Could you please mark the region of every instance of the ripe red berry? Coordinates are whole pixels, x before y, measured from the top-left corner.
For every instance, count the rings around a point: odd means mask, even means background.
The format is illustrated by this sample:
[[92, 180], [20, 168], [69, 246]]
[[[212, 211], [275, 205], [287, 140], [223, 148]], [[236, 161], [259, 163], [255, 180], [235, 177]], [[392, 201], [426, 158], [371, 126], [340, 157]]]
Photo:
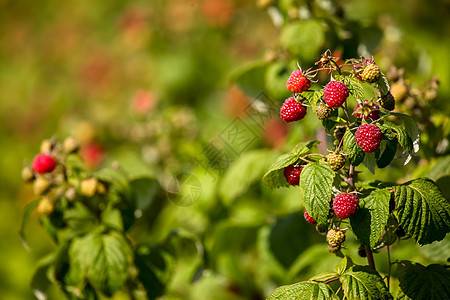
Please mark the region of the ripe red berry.
[[294, 97], [289, 97], [288, 100], [287, 98], [281, 108], [280, 113], [281, 118], [286, 122], [291, 122], [300, 120], [304, 118], [306, 114], [306, 106], [305, 106], [300, 103], [296, 101]]
[[309, 89], [311, 85], [311, 84], [310, 80], [303, 75], [302, 71], [298, 70], [294, 70], [287, 81], [286, 86], [288, 90], [294, 93], [300, 93]]
[[36, 156], [33, 161], [32, 165], [32, 169], [36, 172], [40, 174], [52, 172], [55, 169], [56, 165], [56, 160], [50, 155], [41, 153]]
[[353, 115], [357, 118], [365, 119], [368, 118], [373, 120], [377, 120], [379, 117], [380, 109], [379, 105], [378, 105], [374, 103], [370, 104], [368, 100], [364, 100], [364, 104], [357, 104], [354, 110]]
[[291, 165], [286, 167], [285, 167], [283, 172], [285, 177], [287, 181], [290, 185], [299, 185], [299, 181], [301, 172], [303, 168], [304, 167]]
[[324, 99], [325, 101], [329, 106], [334, 108], [339, 107], [344, 103], [349, 95], [349, 91], [347, 86], [343, 83], [339, 81], [330, 81], [324, 88]]
[[360, 146], [363, 151], [368, 153], [376, 151], [379, 147], [382, 139], [382, 134], [381, 130], [377, 125], [371, 124], [362, 124], [357, 128], [355, 135], [355, 140], [358, 146]]
[[307, 222], [311, 224], [316, 224], [317, 222], [310, 216], [306, 210], [305, 208], [304, 213], [304, 217]]
[[340, 219], [344, 219], [348, 218], [354, 214], [359, 204], [359, 200], [357, 196], [353, 194], [345, 193], [341, 193], [336, 196], [333, 201], [333, 209], [335, 213]]

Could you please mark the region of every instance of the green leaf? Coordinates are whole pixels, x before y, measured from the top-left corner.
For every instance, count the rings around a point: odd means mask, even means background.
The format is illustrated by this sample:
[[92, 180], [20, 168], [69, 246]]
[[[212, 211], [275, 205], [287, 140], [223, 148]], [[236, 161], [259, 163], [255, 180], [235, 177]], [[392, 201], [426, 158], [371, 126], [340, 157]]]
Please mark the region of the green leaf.
[[226, 204], [230, 204], [235, 198], [244, 193], [249, 189], [250, 185], [259, 180], [270, 166], [270, 162], [274, 159], [272, 151], [260, 150], [255, 151], [247, 152], [238, 158], [227, 171], [223, 177], [220, 185], [219, 192], [225, 201]]
[[398, 142], [396, 138], [395, 138], [391, 140], [382, 140], [380, 148], [382, 148], [383, 144], [385, 145], [384, 150], [379, 158], [376, 163], [378, 168], [383, 168], [387, 166], [391, 163], [395, 156]]
[[144, 210], [152, 204], [156, 195], [161, 189], [161, 187], [157, 180], [153, 178], [145, 177], [143, 178], [139, 178], [134, 180], [130, 182], [130, 188], [132, 192], [134, 203], [135, 209]]
[[334, 292], [327, 284], [323, 283], [305, 281], [294, 284], [279, 287], [265, 300], [307, 300], [311, 299], [318, 300], [325, 299], [323, 300], [335, 299], [339, 299], [337, 295], [334, 294]]
[[78, 235], [86, 233], [92, 230], [96, 225], [96, 217], [85, 205], [80, 202], [75, 202], [73, 206], [65, 210], [63, 218], [68, 227], [71, 231], [71, 235]]
[[346, 256], [342, 259], [342, 260], [334, 269], [335, 272], [339, 275], [341, 275], [351, 267], [354, 265], [353, 262], [350, 257]]
[[286, 82], [293, 70], [297, 69], [295, 63], [281, 62], [274, 62], [269, 65], [266, 69], [264, 77], [264, 85], [265, 89], [260, 89], [259, 92], [266, 90], [273, 99], [281, 101], [293, 95], [291, 92], [287, 90], [286, 86]]
[[382, 278], [377, 271], [374, 270], [367, 266], [353, 266], [341, 275], [340, 279], [346, 299], [353, 300], [365, 300], [393, 299], [392, 295], [389, 292]]
[[349, 161], [352, 165], [357, 166], [363, 161], [365, 154], [363, 150], [357, 145], [355, 139], [354, 134], [351, 130], [347, 129], [344, 135], [343, 140], [343, 150], [342, 148], [343, 153], [348, 155], [348, 157]]
[[450, 299], [450, 270], [441, 265], [433, 264], [426, 267], [418, 263], [413, 263], [409, 261], [401, 261], [398, 265], [397, 274], [399, 281], [399, 288], [397, 296], [397, 299], [424, 299], [433, 300]]
[[332, 187], [334, 176], [335, 174], [326, 162], [320, 161], [316, 163], [308, 163], [303, 169], [300, 176], [300, 187], [305, 203], [305, 207], [309, 215], [313, 217], [319, 225], [326, 224], [328, 213], [329, 213]]
[[121, 234], [114, 232], [103, 234], [92, 232], [81, 237], [74, 239], [69, 250], [70, 264], [70, 268], [68, 276], [69, 285], [79, 285], [82, 281], [87, 280], [97, 289], [107, 296], [110, 297], [117, 291], [123, 288], [123, 284], [127, 279], [129, 275], [129, 262], [131, 258], [131, 250], [126, 240]]
[[122, 217], [121, 213], [119, 209], [115, 209], [109, 205], [101, 214], [101, 218], [104, 224], [112, 229], [115, 229], [121, 231], [123, 230], [123, 224]]
[[312, 91], [314, 90], [303, 91], [305, 92], [300, 93], [300, 96], [307, 100], [312, 109], [314, 112], [318, 101], [323, 97], [323, 89], [319, 89], [321, 90]]
[[172, 264], [173, 258], [172, 254], [167, 249], [162, 246], [151, 247], [141, 246], [136, 250], [134, 262], [138, 270], [138, 279], [144, 286], [147, 292], [147, 299], [156, 299], [163, 295], [167, 284], [173, 272]]
[[375, 85], [380, 91], [382, 95], [383, 96], [387, 94], [390, 90], [390, 86], [388, 81], [384, 73], [380, 72], [381, 73], [381, 77], [380, 78], [375, 84]]
[[415, 239], [421, 245], [432, 243], [434, 241], [442, 240], [450, 230], [450, 202], [443, 197], [438, 187], [432, 180], [425, 178], [420, 178], [395, 187], [395, 199], [399, 223], [405, 231]]
[[419, 151], [420, 145], [420, 132], [418, 128], [418, 126], [414, 119], [410, 116], [405, 114], [393, 112], [390, 112], [391, 115], [394, 115], [400, 118], [404, 124], [405, 128], [405, 129], [407, 133], [411, 139], [413, 144], [413, 153], [417, 153]]
[[388, 121], [384, 121], [382, 125], [378, 124], [384, 135], [386, 131], [388, 139], [392, 140], [393, 138], [392, 133], [389, 133], [393, 131], [399, 143], [404, 149], [407, 152], [412, 155], [413, 153], [413, 143], [411, 137], [410, 137], [405, 129], [399, 125], [393, 123]]
[[324, 26], [319, 21], [310, 19], [306, 21], [292, 22], [283, 27], [280, 38], [280, 44], [295, 56], [299, 57], [301, 60], [312, 61], [316, 60], [317, 53], [320, 53], [325, 42]]
[[364, 89], [363, 84], [360, 79], [353, 77], [349, 77], [347, 76], [346, 75], [344, 84], [345, 83], [349, 89], [349, 93], [358, 99], [364, 99]]
[[427, 176], [433, 180], [437, 180], [442, 177], [447, 176], [450, 174], [450, 155], [447, 155], [436, 160], [435, 164], [429, 172]]
[[376, 153], [366, 153], [363, 160], [363, 163], [369, 171], [373, 174], [375, 174], [376, 161], [375, 154]]
[[29, 217], [34, 209], [36, 209], [39, 204], [40, 199], [35, 199], [27, 204], [24, 208], [23, 212], [21, 225], [20, 227], [19, 234], [21, 238], [23, 246], [28, 250], [29, 248], [25, 235], [25, 228], [28, 221]]
[[289, 186], [283, 174], [284, 168], [295, 163], [303, 156], [310, 153], [311, 148], [319, 141], [311, 141], [309, 142], [301, 143], [297, 144], [291, 152], [286, 154], [281, 155], [271, 167], [269, 171], [265, 174], [262, 180], [266, 184], [272, 188], [287, 187]]
[[354, 215], [350, 217], [350, 221], [353, 231], [361, 243], [372, 248], [375, 246], [383, 232], [387, 223], [389, 215], [389, 202], [391, 193], [385, 189], [375, 189], [366, 197], [359, 200], [364, 203], [364, 206], [357, 209]]

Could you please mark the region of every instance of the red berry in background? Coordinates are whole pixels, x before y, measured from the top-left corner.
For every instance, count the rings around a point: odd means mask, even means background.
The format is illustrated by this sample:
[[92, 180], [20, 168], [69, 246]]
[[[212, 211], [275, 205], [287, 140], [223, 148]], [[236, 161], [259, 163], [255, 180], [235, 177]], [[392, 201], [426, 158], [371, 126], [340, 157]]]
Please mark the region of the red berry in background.
[[379, 117], [380, 109], [379, 105], [378, 105], [374, 103], [369, 104], [369, 100], [364, 100], [363, 104], [358, 103], [355, 108], [353, 114], [356, 118], [364, 119], [368, 118], [373, 120], [377, 120]]
[[280, 113], [281, 118], [286, 122], [291, 122], [300, 120], [304, 118], [306, 114], [306, 106], [302, 105], [302, 103], [297, 102], [294, 97], [289, 97], [291, 98], [286, 99], [281, 108]]
[[41, 153], [36, 156], [33, 161], [32, 165], [32, 169], [36, 172], [40, 174], [52, 172], [55, 169], [56, 165], [56, 160], [50, 155]]
[[316, 224], [317, 222], [310, 216], [306, 210], [305, 208], [304, 213], [304, 217], [307, 222], [311, 224]]
[[104, 157], [104, 151], [100, 145], [94, 142], [93, 142], [86, 145], [81, 148], [80, 154], [84, 163], [91, 168], [95, 168], [99, 166], [102, 161]]
[[299, 181], [301, 172], [303, 168], [304, 167], [291, 165], [284, 168], [284, 176], [289, 184], [292, 185], [299, 185]]
[[137, 91], [133, 98], [133, 108], [136, 113], [141, 114], [146, 114], [148, 113], [154, 108], [155, 104], [155, 99], [153, 95], [150, 91], [142, 90], [138, 90], [140, 91]]
[[343, 83], [339, 81], [330, 81], [324, 88], [324, 99], [325, 101], [329, 106], [334, 108], [339, 107], [345, 102], [349, 95], [349, 91], [347, 86]]
[[294, 70], [287, 81], [286, 86], [288, 90], [294, 93], [300, 93], [309, 89], [311, 85], [311, 84], [310, 80], [303, 75], [302, 71], [298, 70]]
[[364, 152], [369, 153], [376, 151], [379, 147], [382, 139], [382, 134], [381, 130], [377, 125], [371, 124], [362, 124], [357, 128], [355, 135], [355, 140], [357, 144]]
[[353, 194], [345, 193], [341, 193], [336, 196], [333, 201], [333, 209], [335, 213], [340, 219], [344, 219], [348, 218], [354, 214], [359, 204], [359, 200], [357, 196]]

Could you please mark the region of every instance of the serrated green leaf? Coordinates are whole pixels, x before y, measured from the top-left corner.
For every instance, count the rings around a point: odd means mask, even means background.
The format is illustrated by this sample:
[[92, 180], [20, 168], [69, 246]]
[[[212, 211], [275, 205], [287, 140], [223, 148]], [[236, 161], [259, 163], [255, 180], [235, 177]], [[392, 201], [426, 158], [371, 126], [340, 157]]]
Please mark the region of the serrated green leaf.
[[450, 174], [450, 155], [447, 155], [436, 160], [435, 164], [431, 170], [429, 172], [427, 176], [433, 180], [437, 180], [442, 177], [447, 176]]
[[[405, 151], [412, 155], [413, 153], [413, 143], [411, 137], [410, 137], [405, 129], [399, 125], [393, 123], [385, 120], [381, 126], [378, 124], [383, 133], [383, 135], [386, 131], [388, 135], [389, 129], [395, 132], [399, 144], [403, 147]], [[391, 139], [393, 139], [389, 137], [393, 137], [390, 134], [387, 138]]]
[[398, 142], [396, 138], [395, 138], [391, 140], [382, 140], [382, 142], [381, 143], [385, 145], [384, 150], [379, 158], [376, 163], [378, 168], [383, 168], [387, 166], [391, 163], [395, 156], [396, 151]]
[[339, 274], [335, 272], [331, 271], [333, 272], [328, 272], [322, 273], [313, 277], [308, 280], [310, 281], [321, 282], [325, 282], [329, 280], [334, 278], [339, 277]]
[[314, 91], [312, 90], [305, 91], [301, 93], [300, 94], [301, 97], [307, 100], [313, 111], [315, 111], [317, 103], [323, 96], [323, 89], [322, 89]]
[[375, 189], [366, 197], [359, 200], [365, 204], [357, 210], [354, 215], [350, 217], [350, 221], [353, 231], [362, 244], [368, 246], [372, 249], [375, 246], [383, 232], [387, 223], [389, 215], [389, 202], [391, 193], [385, 189]]
[[340, 279], [346, 299], [353, 300], [368, 300], [393, 299], [392, 295], [389, 292], [382, 278], [377, 271], [374, 270], [367, 266], [353, 266], [341, 275]]
[[311, 19], [306, 21], [292, 22], [283, 27], [280, 38], [280, 44], [295, 56], [299, 57], [303, 60], [313, 61], [316, 57], [318, 53], [320, 53], [325, 42], [325, 34], [323, 24], [316, 20]]
[[36, 199], [30, 202], [24, 207], [23, 212], [21, 224], [19, 232], [19, 234], [21, 238], [23, 246], [28, 250], [29, 248], [25, 235], [25, 228], [28, 221], [29, 217], [34, 209], [36, 209], [39, 204], [40, 199]]
[[450, 299], [450, 270], [440, 265], [433, 264], [426, 267], [418, 263], [413, 263], [409, 261], [401, 261], [398, 265], [397, 274], [399, 281], [399, 290], [396, 299], [401, 299], [405, 300], [414, 299], [424, 299], [433, 300]]
[[318, 141], [311, 141], [297, 144], [291, 152], [286, 154], [281, 155], [272, 165], [267, 173], [263, 177], [263, 182], [272, 188], [287, 187], [289, 186], [283, 174], [283, 170], [284, 168], [297, 162], [299, 158], [309, 153], [311, 149]]
[[420, 145], [420, 132], [418, 128], [418, 126], [414, 119], [410, 116], [405, 114], [393, 112], [390, 112], [390, 114], [394, 115], [400, 118], [404, 124], [405, 128], [405, 129], [407, 133], [411, 139], [413, 144], [413, 153], [417, 153], [419, 151]]
[[357, 145], [355, 139], [354, 134], [351, 130], [347, 129], [344, 135], [343, 140], [343, 146], [342, 150], [344, 154], [348, 155], [348, 157], [349, 161], [352, 165], [357, 166], [363, 161], [365, 154], [363, 150]]
[[420, 178], [395, 187], [395, 199], [399, 223], [405, 231], [415, 239], [421, 245], [432, 243], [434, 241], [442, 240], [450, 230], [450, 202], [443, 197], [438, 187], [432, 180], [425, 178]]
[[70, 263], [70, 268], [68, 276], [72, 285], [77, 285], [86, 278], [93, 286], [107, 296], [111, 296], [122, 287], [129, 275], [128, 267], [131, 256], [131, 251], [129, 245], [121, 234], [114, 232], [103, 234], [92, 232], [81, 237], [74, 239], [69, 250]]
[[326, 223], [330, 207], [331, 193], [333, 181], [335, 173], [326, 162], [320, 161], [316, 163], [308, 163], [303, 169], [300, 176], [300, 186], [305, 202], [305, 208], [310, 216], [311, 216], [317, 221], [318, 225], [322, 225]]
[[358, 99], [364, 99], [364, 89], [363, 84], [358, 78], [352, 77], [347, 77], [349, 76], [345, 77], [345, 81], [344, 83], [348, 86], [349, 90], [349, 93]]
[[366, 153], [364, 157], [363, 162], [364, 166], [373, 174], [375, 174], [376, 161], [375, 154], [376, 153]]
[[390, 90], [390, 86], [388, 81], [384, 73], [380, 72], [381, 74], [380, 78], [375, 84], [375, 85], [381, 92], [382, 96], [386, 95]]
[[286, 86], [286, 82], [293, 70], [297, 69], [295, 63], [281, 62], [273, 62], [265, 68], [264, 81], [264, 88], [257, 91], [266, 90], [272, 98], [281, 101], [293, 95], [291, 92], [287, 90]]
[[231, 204], [234, 199], [248, 190], [251, 184], [260, 180], [261, 177], [270, 166], [270, 162], [274, 159], [273, 153], [265, 150], [258, 150], [254, 151], [248, 152], [239, 157], [226, 172], [222, 179], [219, 190], [220, 194], [225, 201], [225, 204]]
[[282, 286], [276, 289], [266, 300], [307, 300], [312, 299], [319, 300], [340, 299], [334, 293], [334, 292], [327, 284], [307, 281], [305, 281], [290, 285]]
[[341, 275], [347, 270], [354, 265], [353, 262], [350, 257], [346, 256], [345, 256], [339, 264], [334, 269], [334, 270], [337, 274]]
[[236, 83], [240, 89], [249, 95], [255, 95], [263, 90], [265, 86], [264, 82], [267, 63], [263, 61], [256, 61], [243, 66], [235, 71], [230, 77], [231, 82]]

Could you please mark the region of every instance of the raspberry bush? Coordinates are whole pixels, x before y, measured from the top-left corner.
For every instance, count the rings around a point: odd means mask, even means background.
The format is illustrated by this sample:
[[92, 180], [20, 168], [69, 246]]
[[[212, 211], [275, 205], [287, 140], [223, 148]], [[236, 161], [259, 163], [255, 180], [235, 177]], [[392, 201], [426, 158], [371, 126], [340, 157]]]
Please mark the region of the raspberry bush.
[[[329, 82], [323, 87], [295, 93], [293, 97], [300, 103], [315, 111], [332, 143], [326, 147], [332, 152], [327, 155], [315, 152], [318, 141], [300, 142], [291, 152], [280, 156], [263, 178], [264, 182], [273, 188], [288, 186], [282, 175], [295, 164], [302, 165], [298, 183], [299, 191], [305, 207], [304, 216], [307, 222], [314, 224], [320, 233], [327, 232], [328, 251], [345, 258], [333, 271], [315, 276], [309, 280], [278, 288], [266, 299], [303, 299], [311, 297], [315, 299], [394, 299], [390, 292], [392, 265], [397, 264], [397, 275], [399, 280], [398, 299], [423, 299], [423, 295], [430, 295], [431, 299], [440, 299], [449, 295], [448, 287], [439, 278], [448, 278], [449, 272], [443, 265], [431, 265], [427, 267], [408, 261], [390, 261], [390, 246], [398, 239], [412, 238], [420, 245], [426, 245], [443, 239], [450, 230], [450, 202], [444, 198], [435, 182], [427, 178], [419, 178], [400, 184], [376, 181], [359, 182], [357, 169], [363, 165], [374, 175], [377, 168], [385, 168], [395, 159], [403, 159], [406, 165], [419, 149], [419, 130], [414, 120], [408, 115], [392, 111], [395, 106], [388, 81], [372, 59], [349, 59], [339, 64], [327, 51], [318, 62], [319, 67], [315, 70], [310, 69], [309, 74], [316, 74], [320, 71], [328, 73]], [[367, 257], [368, 266], [355, 265], [350, 258], [342, 253], [348, 232], [352, 232], [361, 244], [360, 255]], [[386, 247], [389, 258], [387, 274], [377, 271], [373, 255]], [[434, 284], [418, 286], [411, 278], [423, 280], [435, 275]], [[334, 108], [333, 115], [330, 111], [325, 105]], [[353, 115], [349, 113], [350, 107], [354, 107]]]

